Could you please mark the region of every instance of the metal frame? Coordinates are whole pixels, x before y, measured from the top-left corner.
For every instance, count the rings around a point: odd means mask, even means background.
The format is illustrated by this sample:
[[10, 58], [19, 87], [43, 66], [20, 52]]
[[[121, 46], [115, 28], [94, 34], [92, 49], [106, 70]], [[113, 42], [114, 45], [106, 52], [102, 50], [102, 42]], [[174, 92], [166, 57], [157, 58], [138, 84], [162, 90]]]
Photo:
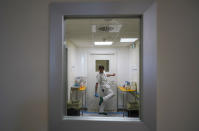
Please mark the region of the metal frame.
[[[75, 131], [85, 129], [83, 130], [95, 129], [96, 131], [101, 130], [107, 130], [111, 129], [116, 131], [123, 130], [146, 131], [155, 131], [156, 127], [156, 121], [151, 122], [149, 117], [153, 117], [152, 120], [156, 120], [156, 111], [150, 107], [156, 107], [156, 99], [152, 99], [148, 98], [150, 94], [154, 94], [156, 89], [156, 85], [151, 92], [143, 91], [142, 98], [144, 100], [150, 99], [153, 104], [149, 106], [145, 101], [142, 101], [141, 116], [141, 120], [129, 118], [129, 119], [116, 118], [82, 117], [65, 117], [64, 107], [65, 101], [64, 94], [63, 70], [62, 66], [63, 62], [64, 36], [63, 24], [65, 18], [73, 18], [110, 17], [126, 17], [124, 18], [131, 17], [138, 17], [142, 18], [144, 12], [141, 12], [134, 10], [135, 5], [127, 3], [124, 3], [123, 6], [129, 9], [124, 9], [118, 8], [121, 3], [114, 2], [102, 3], [98, 3], [95, 2], [91, 3], [54, 3], [50, 5], [50, 45], [49, 80], [49, 130], [54, 131], [58, 130], [60, 131], [70, 129]], [[140, 45], [141, 53], [141, 58], [144, 58], [144, 46], [141, 41]], [[145, 74], [142, 70], [142, 66], [143, 60], [141, 59], [141, 76], [144, 77]], [[143, 79], [141, 77], [141, 89], [145, 90]], [[153, 79], [157, 79], [155, 74]], [[150, 112], [145, 110], [151, 110]], [[84, 126], [88, 124], [90, 126]], [[132, 9], [130, 8], [132, 5]]]

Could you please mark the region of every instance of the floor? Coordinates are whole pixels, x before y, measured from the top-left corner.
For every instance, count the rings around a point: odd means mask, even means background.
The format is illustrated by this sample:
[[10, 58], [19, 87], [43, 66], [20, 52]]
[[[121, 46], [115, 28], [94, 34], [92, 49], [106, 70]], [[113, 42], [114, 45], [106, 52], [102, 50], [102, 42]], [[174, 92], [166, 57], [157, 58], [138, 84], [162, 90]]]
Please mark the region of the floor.
[[[102, 117], [106, 116], [107, 117], [123, 117], [123, 112], [108, 112], [108, 115], [97, 114], [99, 113], [97, 112], [90, 112], [84, 111], [83, 114], [83, 116], [91, 116]], [[124, 113], [124, 117], [127, 117], [127, 113]], [[81, 114], [82, 116], [82, 113]]]
[[108, 112], [108, 115], [102, 115], [97, 113], [99, 112], [91, 112], [83, 111], [83, 116], [81, 111], [81, 115], [79, 116], [66, 116], [62, 119], [67, 120], [80, 120], [95, 121], [120, 121], [118, 122], [125, 121], [131, 121], [129, 122], [136, 121], [140, 121], [140, 118], [138, 117], [127, 117], [127, 112], [124, 113], [124, 117], [123, 114], [123, 112]]

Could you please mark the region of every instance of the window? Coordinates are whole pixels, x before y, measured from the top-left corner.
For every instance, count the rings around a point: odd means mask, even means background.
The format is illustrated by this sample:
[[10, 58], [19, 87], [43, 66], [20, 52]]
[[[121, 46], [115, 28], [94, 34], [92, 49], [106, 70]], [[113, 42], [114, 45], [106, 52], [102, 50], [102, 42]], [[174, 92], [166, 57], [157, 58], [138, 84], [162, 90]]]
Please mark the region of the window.
[[109, 60], [96, 60], [96, 72], [100, 71], [99, 70], [99, 65], [105, 66], [104, 67], [105, 72], [109, 72]]
[[[71, 128], [75, 131], [80, 129], [89, 130], [91, 126], [84, 126], [86, 125], [90, 125], [96, 129], [102, 129], [100, 130], [110, 129], [120, 129], [121, 126], [125, 130], [129, 130], [129, 129], [137, 131], [138, 130], [147, 131], [145, 130], [156, 131], [156, 65], [157, 61], [156, 48], [156, 4], [146, 3], [145, 4], [138, 2], [136, 3], [132, 2], [114, 2], [88, 3], [77, 3], [57, 3], [51, 4], [50, 11], [51, 18], [50, 21], [50, 51], [49, 74], [49, 131], [60, 130], [60, 129], [65, 130]], [[67, 95], [67, 91], [65, 87], [68, 85], [67, 76], [62, 72], [67, 72], [62, 64], [64, 64], [64, 55], [68, 53], [68, 49], [63, 49], [68, 46], [64, 46], [63, 29], [64, 17], [70, 19], [72, 15], [76, 18], [78, 16], [88, 18], [88, 16], [92, 18], [104, 16], [105, 18], [110, 17], [131, 17], [131, 14], [142, 14], [137, 18], [145, 18], [141, 20], [142, 26], [141, 31], [144, 35], [141, 32], [140, 47], [140, 56], [141, 60], [140, 64], [141, 76], [141, 86], [144, 91], [141, 99], [141, 103], [144, 110], [142, 108], [140, 114], [141, 121], [137, 121], [130, 119], [124, 119], [116, 117], [93, 117], [71, 116], [66, 116], [66, 103], [64, 93]], [[72, 65], [71, 67], [73, 72], [77, 69], [76, 66]], [[110, 66], [116, 64], [111, 64], [111, 61], [109, 61], [109, 71], [111, 70]], [[131, 69], [138, 69], [137, 66], [131, 66]], [[83, 122], [79, 121], [78, 122], [75, 120], [83, 120]], [[127, 57], [122, 56], [123, 60]], [[101, 121], [100, 124], [95, 121]], [[136, 45], [132, 45], [131, 47], [138, 46]], [[122, 8], [118, 8], [118, 6], [122, 6]], [[133, 16], [134, 19], [138, 16]], [[81, 63], [81, 60], [76, 62]], [[96, 9], [91, 12], [92, 9]], [[81, 58], [81, 54], [78, 58]], [[117, 121], [123, 121], [121, 122], [115, 122]], [[94, 69], [94, 74], [95, 72], [95, 66]], [[129, 121], [131, 122], [124, 122]]]
[[[68, 82], [65, 88], [66, 91], [65, 96], [66, 103], [65, 114], [67, 116], [98, 117], [111, 117], [109, 118], [116, 117], [123, 119], [136, 120], [140, 120], [140, 96], [141, 92], [140, 79], [140, 31], [140, 18], [105, 18], [72, 18], [68, 19], [66, 18], [64, 22], [65, 28], [64, 40], [66, 45], [64, 51], [67, 51], [65, 58], [63, 62], [66, 63], [62, 68], [68, 71], [62, 74], [68, 76], [64, 79]], [[104, 66], [104, 70], [102, 72], [98, 69], [100, 65]], [[103, 78], [99, 77], [104, 73]], [[99, 102], [102, 101], [102, 106]], [[96, 83], [100, 83], [97, 86]]]

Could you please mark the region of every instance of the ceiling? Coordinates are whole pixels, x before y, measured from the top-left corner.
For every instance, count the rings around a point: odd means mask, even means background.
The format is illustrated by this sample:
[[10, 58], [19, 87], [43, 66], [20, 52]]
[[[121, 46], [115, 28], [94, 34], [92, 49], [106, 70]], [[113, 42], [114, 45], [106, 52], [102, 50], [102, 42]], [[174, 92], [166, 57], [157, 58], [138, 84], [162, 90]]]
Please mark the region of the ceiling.
[[[84, 19], [66, 19], [65, 22], [65, 41], [69, 40], [73, 43], [78, 47], [93, 47], [95, 41], [113, 41], [113, 45], [111, 46], [128, 46], [133, 43], [122, 43], [120, 42], [120, 38], [139, 38], [140, 36], [140, 19], [138, 18], [92, 18], [88, 19], [86, 18]], [[105, 31], [100, 31], [99, 29], [101, 26], [101, 29], [105, 29]]]

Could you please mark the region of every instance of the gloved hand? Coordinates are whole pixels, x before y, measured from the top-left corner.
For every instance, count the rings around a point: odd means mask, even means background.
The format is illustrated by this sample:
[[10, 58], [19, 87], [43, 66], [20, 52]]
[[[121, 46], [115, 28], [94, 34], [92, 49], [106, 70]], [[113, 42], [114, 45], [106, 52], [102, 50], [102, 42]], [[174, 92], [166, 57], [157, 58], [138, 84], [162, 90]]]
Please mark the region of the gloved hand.
[[94, 97], [95, 95], [95, 97], [99, 97], [98, 93], [95, 93]]

